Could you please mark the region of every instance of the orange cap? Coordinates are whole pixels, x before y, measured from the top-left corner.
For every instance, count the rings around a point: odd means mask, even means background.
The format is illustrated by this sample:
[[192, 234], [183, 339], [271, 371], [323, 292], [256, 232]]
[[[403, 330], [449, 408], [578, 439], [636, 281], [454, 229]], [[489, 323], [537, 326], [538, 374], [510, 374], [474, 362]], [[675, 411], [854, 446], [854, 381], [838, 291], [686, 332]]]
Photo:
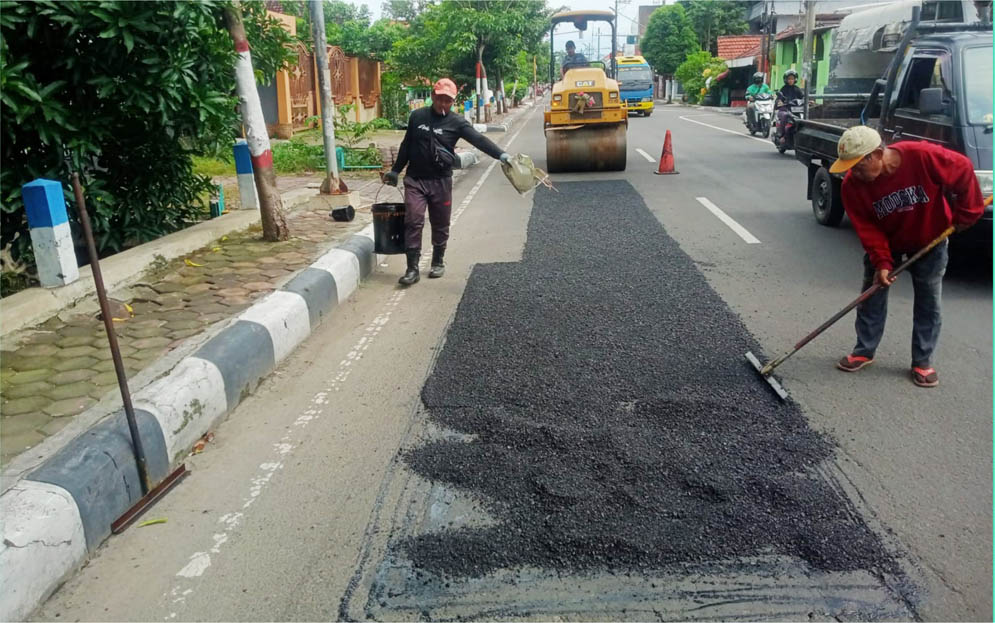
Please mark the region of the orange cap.
[[446, 95], [455, 99], [457, 95], [457, 89], [455, 83], [451, 80], [447, 78], [441, 78], [434, 84], [433, 93], [441, 95]]

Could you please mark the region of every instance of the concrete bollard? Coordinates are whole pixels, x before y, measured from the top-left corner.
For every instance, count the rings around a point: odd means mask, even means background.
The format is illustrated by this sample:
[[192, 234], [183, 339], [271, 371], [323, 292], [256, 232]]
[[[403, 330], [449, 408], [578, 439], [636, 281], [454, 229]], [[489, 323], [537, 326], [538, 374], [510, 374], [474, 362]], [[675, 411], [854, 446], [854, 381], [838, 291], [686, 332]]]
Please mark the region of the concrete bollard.
[[239, 139], [233, 147], [237, 175], [241, 209], [259, 210], [258, 196], [254, 178], [250, 152], [246, 141]]
[[61, 183], [55, 180], [37, 179], [22, 186], [22, 195], [27, 215], [40, 285], [49, 288], [64, 286], [79, 279], [79, 271], [66, 209], [66, 204]]

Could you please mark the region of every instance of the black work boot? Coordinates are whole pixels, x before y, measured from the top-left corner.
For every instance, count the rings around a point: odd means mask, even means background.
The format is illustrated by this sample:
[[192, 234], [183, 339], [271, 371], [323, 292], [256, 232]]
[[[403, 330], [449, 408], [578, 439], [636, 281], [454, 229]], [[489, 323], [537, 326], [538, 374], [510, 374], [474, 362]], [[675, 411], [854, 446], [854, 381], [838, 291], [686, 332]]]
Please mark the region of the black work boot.
[[440, 246], [434, 246], [431, 264], [431, 268], [429, 274], [429, 278], [439, 278], [443, 276], [445, 272], [444, 257], [446, 248], [445, 244]]
[[420, 277], [418, 265], [420, 260], [420, 249], [410, 249], [406, 251], [407, 261], [407, 268], [405, 273], [399, 280], [398, 284], [405, 286], [409, 286], [419, 281]]

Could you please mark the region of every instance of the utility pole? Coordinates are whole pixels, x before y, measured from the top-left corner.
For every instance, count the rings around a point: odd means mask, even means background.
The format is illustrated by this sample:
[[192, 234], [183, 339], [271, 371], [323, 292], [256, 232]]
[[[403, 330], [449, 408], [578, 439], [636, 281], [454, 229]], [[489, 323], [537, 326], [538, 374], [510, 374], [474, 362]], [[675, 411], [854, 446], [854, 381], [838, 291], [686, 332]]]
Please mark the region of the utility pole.
[[806, 0], [806, 16], [803, 44], [803, 61], [802, 82], [801, 86], [804, 94], [804, 110], [805, 118], [809, 117], [809, 95], [811, 72], [813, 45], [813, 39], [815, 24], [815, 8], [816, 2], [813, 0]]
[[224, 18], [238, 56], [235, 67], [238, 96], [258, 194], [263, 237], [266, 241], [279, 241], [288, 239], [289, 232], [283, 212], [282, 200], [277, 190], [271, 149], [252, 66], [250, 49], [242, 19], [239, 1], [235, 0], [224, 12]]
[[320, 95], [320, 108], [322, 124], [324, 149], [326, 164], [326, 176], [320, 187], [320, 193], [325, 194], [338, 194], [340, 187], [339, 173], [337, 167], [336, 151], [334, 129], [334, 109], [331, 91], [325, 31], [324, 14], [322, 6], [322, 0], [308, 0], [312, 26], [312, 33], [314, 41], [314, 48], [317, 64]]

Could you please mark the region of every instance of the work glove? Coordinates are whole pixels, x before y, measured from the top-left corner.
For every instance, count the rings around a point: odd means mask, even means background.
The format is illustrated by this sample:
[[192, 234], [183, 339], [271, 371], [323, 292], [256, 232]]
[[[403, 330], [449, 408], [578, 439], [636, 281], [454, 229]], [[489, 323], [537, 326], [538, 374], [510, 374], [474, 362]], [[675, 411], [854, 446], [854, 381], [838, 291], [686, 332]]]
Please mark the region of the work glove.
[[398, 172], [392, 170], [387, 172], [383, 176], [383, 183], [392, 186], [397, 186], [398, 182], [399, 176]]
[[500, 155], [499, 159], [503, 164], [507, 164], [511, 158], [510, 154], [506, 152], [505, 152]]

